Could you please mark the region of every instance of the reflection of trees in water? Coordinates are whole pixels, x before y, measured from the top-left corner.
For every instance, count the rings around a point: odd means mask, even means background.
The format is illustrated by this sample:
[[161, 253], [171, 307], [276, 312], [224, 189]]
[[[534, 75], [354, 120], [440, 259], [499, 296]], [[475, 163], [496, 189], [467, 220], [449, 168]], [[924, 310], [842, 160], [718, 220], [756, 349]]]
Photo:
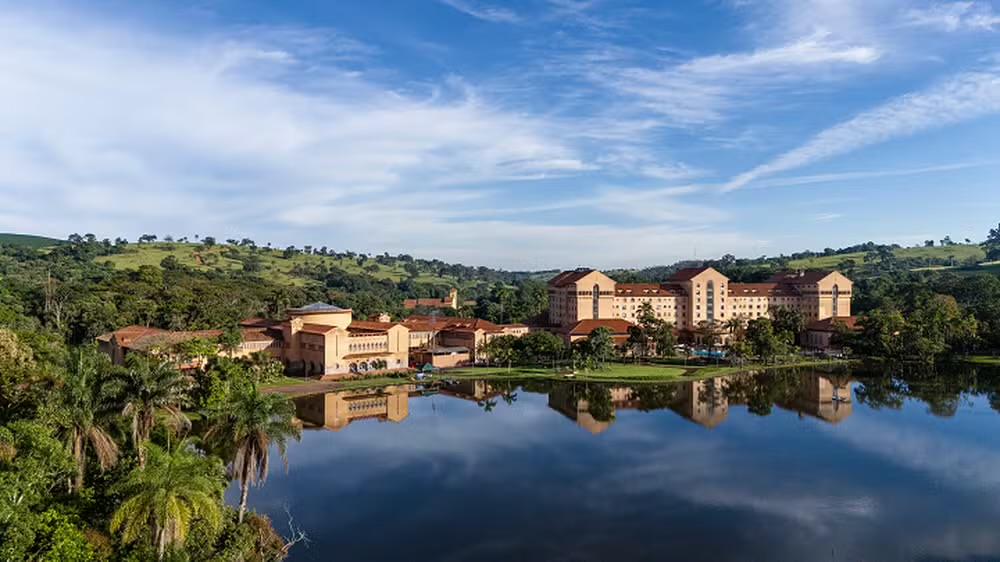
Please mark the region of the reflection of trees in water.
[[918, 400], [927, 405], [928, 412], [936, 416], [953, 417], [961, 405], [978, 396], [985, 397], [993, 410], [1000, 412], [1000, 369], [974, 366], [949, 366], [915, 368], [904, 365], [887, 367], [881, 374], [859, 376], [860, 385], [855, 392], [858, 402], [874, 409], [888, 408], [893, 409], [901, 408], [906, 399]]
[[681, 384], [648, 384], [632, 387], [631, 390], [631, 400], [639, 402], [638, 409], [641, 411], [649, 411], [669, 408], [680, 399]]
[[749, 412], [759, 416], [771, 415], [773, 403], [793, 401], [803, 382], [803, 375], [800, 371], [793, 369], [782, 370], [770, 371], [749, 375], [739, 375], [730, 378], [722, 390], [729, 403], [746, 403]]
[[[511, 406], [517, 401], [517, 389], [521, 384], [517, 381], [490, 381], [488, 384], [490, 393], [499, 393], [499, 397], [506, 405]], [[498, 401], [491, 397], [487, 397], [477, 402], [478, 406], [486, 413], [492, 412], [499, 403]]]

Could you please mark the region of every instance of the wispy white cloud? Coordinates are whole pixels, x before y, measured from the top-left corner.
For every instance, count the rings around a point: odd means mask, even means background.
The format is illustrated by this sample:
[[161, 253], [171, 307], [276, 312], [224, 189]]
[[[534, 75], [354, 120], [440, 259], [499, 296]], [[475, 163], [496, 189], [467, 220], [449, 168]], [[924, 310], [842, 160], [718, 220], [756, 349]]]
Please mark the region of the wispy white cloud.
[[902, 96], [820, 133], [803, 145], [781, 155], [769, 162], [736, 176], [723, 187], [724, 191], [737, 189], [765, 176], [798, 168], [855, 150], [903, 136], [1000, 112], [1000, 68], [991, 68], [983, 71], [963, 73], [952, 77], [927, 90]]
[[764, 93], [815, 80], [826, 79], [828, 70], [837, 67], [866, 66], [879, 60], [880, 52], [871, 46], [843, 43], [832, 39], [828, 33], [818, 32], [778, 46], [740, 53], [699, 57], [664, 68], [624, 65], [622, 60], [594, 61], [584, 69], [591, 80], [636, 99], [643, 108], [665, 116], [673, 125], [698, 125], [723, 121], [733, 108], [761, 102]]
[[483, 4], [474, 1], [462, 0], [438, 0], [442, 3], [452, 8], [475, 18], [491, 22], [502, 23], [513, 23], [518, 22], [520, 18], [517, 13], [507, 8]]
[[816, 221], [824, 222], [828, 222], [832, 221], [837, 220], [844, 217], [844, 215], [839, 213], [823, 213], [817, 215], [814, 217]]
[[908, 168], [880, 170], [838, 172], [775, 178], [755, 181], [749, 188], [779, 187], [842, 182], [851, 182], [860, 180], [910, 176], [958, 171], [973, 168], [997, 165], [1000, 161], [994, 162], [983, 161], [979, 162], [965, 162]]
[[993, 31], [1000, 27], [1000, 13], [995, 12], [990, 3], [978, 1], [954, 1], [952, 2], [936, 2], [927, 7], [910, 9], [906, 14], [906, 21], [909, 25], [930, 27], [950, 32], [966, 30], [975, 31]]

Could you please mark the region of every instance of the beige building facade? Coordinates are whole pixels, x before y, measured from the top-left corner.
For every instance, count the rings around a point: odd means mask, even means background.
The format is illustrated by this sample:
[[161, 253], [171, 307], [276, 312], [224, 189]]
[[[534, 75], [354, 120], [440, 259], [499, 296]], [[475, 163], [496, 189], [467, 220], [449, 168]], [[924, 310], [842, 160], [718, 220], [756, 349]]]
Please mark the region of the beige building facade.
[[673, 324], [679, 332], [693, 332], [709, 326], [722, 326], [732, 319], [747, 321], [760, 317], [768, 317], [772, 308], [784, 307], [802, 311], [807, 323], [834, 318], [850, 317], [853, 282], [837, 271], [808, 271], [786, 272], [775, 275], [765, 283], [731, 283], [727, 277], [711, 267], [681, 269], [663, 284], [620, 284], [598, 270], [566, 271], [548, 282], [549, 317], [551, 324], [567, 328], [588, 320], [622, 320], [632, 323], [637, 322], [642, 304], [648, 302], [657, 317]]
[[[236, 350], [224, 350], [221, 345], [216, 348], [216, 353], [239, 357], [262, 351], [283, 362], [289, 374], [335, 378], [350, 376], [376, 370], [385, 371], [409, 368], [410, 330], [403, 323], [353, 320], [353, 311], [324, 303], [314, 303], [302, 307], [289, 309], [285, 321], [249, 319], [241, 323], [242, 342]], [[222, 330], [198, 332], [176, 332], [138, 326], [132, 326], [97, 337], [99, 348], [120, 365], [128, 352], [136, 352], [168, 354], [177, 357], [177, 344], [197, 338], [216, 341]]]

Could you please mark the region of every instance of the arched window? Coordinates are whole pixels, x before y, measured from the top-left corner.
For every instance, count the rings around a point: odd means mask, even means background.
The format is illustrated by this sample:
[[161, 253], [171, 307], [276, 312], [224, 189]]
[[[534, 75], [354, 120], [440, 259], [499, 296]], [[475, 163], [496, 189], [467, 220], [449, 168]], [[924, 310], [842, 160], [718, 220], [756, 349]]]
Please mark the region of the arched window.
[[839, 285], [835, 284], [832, 289], [832, 296], [833, 300], [832, 305], [832, 316], [835, 318], [839, 317]]
[[599, 300], [600, 294], [600, 287], [597, 283], [593, 287], [592, 301], [593, 311], [593, 318], [596, 319], [600, 318]]

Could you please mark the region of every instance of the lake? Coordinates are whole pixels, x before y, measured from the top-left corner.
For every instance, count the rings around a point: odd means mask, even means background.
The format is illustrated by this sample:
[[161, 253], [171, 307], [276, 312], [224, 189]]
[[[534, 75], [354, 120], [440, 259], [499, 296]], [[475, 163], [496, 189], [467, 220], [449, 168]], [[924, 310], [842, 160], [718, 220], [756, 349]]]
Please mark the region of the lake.
[[1000, 560], [1000, 375], [988, 369], [957, 369], [931, 374], [818, 373], [789, 371], [673, 384], [624, 386], [577, 383], [463, 381], [428, 390], [409, 385], [377, 390], [343, 392], [297, 399], [297, 410], [305, 426], [301, 442], [289, 445], [287, 474], [275, 457], [266, 486], [250, 489], [250, 507], [271, 516], [278, 531], [287, 530], [289, 513], [310, 538], [308, 546], [296, 545], [291, 561], [538, 560], [583, 561], [640, 560]]

